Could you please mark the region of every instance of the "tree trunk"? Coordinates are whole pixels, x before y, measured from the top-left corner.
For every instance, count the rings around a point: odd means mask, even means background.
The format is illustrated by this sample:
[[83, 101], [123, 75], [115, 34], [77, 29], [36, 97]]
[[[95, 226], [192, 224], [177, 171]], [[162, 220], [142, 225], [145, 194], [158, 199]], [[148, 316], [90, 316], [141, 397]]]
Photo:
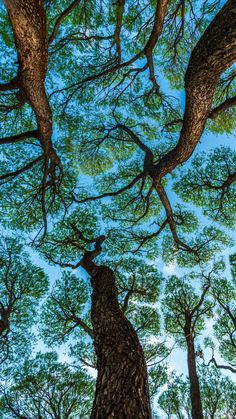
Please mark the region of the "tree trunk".
[[189, 376], [190, 384], [190, 394], [192, 410], [192, 419], [203, 419], [202, 405], [201, 398], [199, 382], [196, 367], [196, 360], [195, 353], [194, 340], [190, 332], [186, 335], [187, 351], [187, 359]]
[[95, 398], [91, 416], [91, 419], [106, 419], [110, 418], [119, 419], [126, 419], [151, 418], [147, 371], [144, 355], [136, 333], [130, 322], [128, 321], [119, 307], [118, 300], [118, 294], [115, 282], [115, 276], [112, 270], [105, 266], [98, 266], [91, 280], [93, 290], [92, 299], [92, 321], [94, 333], [94, 344], [97, 357], [98, 376], [97, 378]]
[[4, 307], [0, 301], [1, 308], [0, 309], [0, 338], [4, 333], [7, 334], [10, 328], [10, 319], [11, 307], [4, 308]]
[[47, 31], [46, 16], [42, 0], [4, 0], [5, 5], [8, 12], [13, 30], [15, 42], [17, 50], [19, 64], [18, 75], [18, 86], [24, 93], [28, 102], [31, 106], [35, 114], [38, 126], [40, 140], [46, 155], [54, 165], [60, 166], [60, 160], [55, 151], [52, 144], [52, 115], [50, 106], [45, 89], [44, 83], [46, 75], [48, 60], [48, 36]]
[[210, 24], [194, 48], [191, 55], [185, 77], [185, 81], [186, 103], [183, 124], [179, 140], [176, 146], [165, 155], [160, 160], [155, 166], [154, 177], [157, 183], [168, 173], [174, 170], [176, 166], [186, 161], [192, 154], [203, 132], [209, 114], [214, 93], [221, 74], [236, 61], [236, 0], [228, 0], [226, 3]]

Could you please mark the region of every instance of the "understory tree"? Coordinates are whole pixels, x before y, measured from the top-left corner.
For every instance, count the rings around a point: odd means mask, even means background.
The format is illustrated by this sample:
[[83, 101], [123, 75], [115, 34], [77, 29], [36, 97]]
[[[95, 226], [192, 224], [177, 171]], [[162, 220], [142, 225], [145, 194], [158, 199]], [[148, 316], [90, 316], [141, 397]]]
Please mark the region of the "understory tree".
[[91, 408], [91, 396], [93, 392], [93, 383], [91, 378], [83, 371], [79, 369], [74, 370], [67, 365], [59, 362], [58, 361], [56, 352], [49, 352], [45, 354], [37, 354], [34, 359], [29, 359], [19, 368], [13, 372], [12, 382], [7, 382], [2, 385], [0, 390], [1, 396], [0, 400], [1, 412], [1, 418], [3, 413], [5, 418], [51, 418], [56, 419], [60, 418], [83, 417], [87, 417]]
[[5, 362], [20, 359], [30, 351], [33, 340], [33, 336], [31, 332], [32, 326], [39, 320], [38, 311], [38, 304], [40, 300], [45, 294], [48, 288], [48, 280], [43, 270], [33, 264], [29, 257], [23, 250], [23, 246], [19, 238], [7, 236], [9, 237], [2, 237], [0, 243], [0, 363], [4, 365]]

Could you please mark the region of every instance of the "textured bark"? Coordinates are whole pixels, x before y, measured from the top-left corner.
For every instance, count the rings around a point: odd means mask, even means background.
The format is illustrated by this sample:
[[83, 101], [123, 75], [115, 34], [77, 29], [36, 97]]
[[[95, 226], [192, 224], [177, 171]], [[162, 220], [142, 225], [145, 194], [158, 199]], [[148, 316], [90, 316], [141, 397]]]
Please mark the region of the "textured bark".
[[11, 307], [4, 308], [4, 307], [0, 301], [0, 337], [4, 334], [9, 331], [10, 327], [10, 319]]
[[52, 136], [52, 114], [49, 102], [46, 93], [44, 83], [47, 69], [48, 57], [48, 47], [46, 17], [42, 0], [4, 0], [5, 5], [8, 12], [13, 30], [18, 56], [19, 67], [18, 72], [18, 86], [24, 91], [27, 101], [31, 106], [35, 114], [38, 126], [39, 138], [46, 155], [54, 165], [60, 166], [60, 161], [53, 147], [51, 138]]
[[202, 404], [201, 400], [200, 387], [196, 367], [196, 360], [194, 343], [194, 339], [191, 333], [190, 328], [186, 327], [185, 330], [185, 336], [187, 347], [187, 360], [189, 377], [190, 385], [190, 394], [192, 415], [192, 419], [203, 419]]
[[220, 76], [222, 72], [235, 62], [236, 58], [236, 0], [228, 0], [222, 9], [215, 17], [202, 36], [192, 52], [185, 77], [186, 104], [182, 129], [177, 145], [160, 160], [155, 167], [154, 174], [155, 181], [159, 182], [162, 177], [173, 170], [176, 166], [186, 161], [192, 154], [203, 132], [211, 107], [214, 92]]
[[93, 289], [92, 300], [92, 319], [94, 334], [94, 342], [97, 359], [98, 374], [96, 386], [96, 393], [92, 412], [91, 419], [106, 419], [110, 418], [121, 419], [126, 419], [151, 418], [148, 384], [147, 370], [143, 352], [136, 333], [130, 322], [128, 321], [119, 307], [118, 300], [118, 294], [115, 282], [115, 276], [112, 270], [105, 266], [101, 266], [96, 268], [95, 272], [91, 280]]

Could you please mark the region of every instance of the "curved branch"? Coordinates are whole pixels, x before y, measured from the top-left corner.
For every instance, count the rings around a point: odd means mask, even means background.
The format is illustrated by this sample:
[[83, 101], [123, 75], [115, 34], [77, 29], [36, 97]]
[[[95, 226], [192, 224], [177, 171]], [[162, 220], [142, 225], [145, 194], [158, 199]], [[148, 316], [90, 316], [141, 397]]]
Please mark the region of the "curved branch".
[[183, 124], [179, 140], [176, 146], [165, 155], [155, 166], [155, 177], [156, 181], [160, 181], [162, 177], [173, 170], [180, 164], [189, 159], [198, 143], [204, 129], [209, 114], [214, 92], [220, 76], [222, 72], [235, 62], [236, 58], [236, 4], [234, 0], [228, 0], [221, 10], [216, 16], [206, 30], [193, 50], [185, 76], [186, 107], [185, 110]]
[[228, 365], [221, 365], [217, 364], [217, 363], [214, 357], [212, 357], [209, 362], [208, 365], [211, 363], [214, 363], [215, 367], [219, 369], [223, 369], [231, 371], [232, 373], [236, 373], [236, 368], [234, 368]]
[[138, 175], [129, 183], [129, 184], [123, 187], [116, 191], [112, 192], [108, 192], [101, 195], [96, 196], [92, 197], [89, 197], [79, 200], [73, 196], [74, 201], [78, 203], [84, 203], [90, 201], [101, 199], [108, 197], [116, 196], [126, 191], [127, 190], [131, 189], [131, 187], [135, 185], [138, 181], [140, 179], [143, 177], [143, 173], [142, 173]]
[[56, 37], [58, 33], [59, 28], [61, 24], [64, 20], [79, 4], [81, 0], [74, 0], [58, 17], [56, 21], [52, 32], [48, 40], [48, 43], [51, 44]]
[[197, 257], [197, 251], [186, 244], [178, 237], [176, 229], [176, 225], [173, 214], [170, 202], [165, 191], [165, 190], [162, 185], [158, 184], [155, 184], [154, 186], [163, 205], [165, 209], [166, 214], [168, 223], [174, 240], [178, 248], [188, 251], [191, 253], [194, 253]]
[[[124, 62], [120, 63], [119, 62], [115, 65], [111, 67], [106, 68], [100, 72], [86, 77], [80, 81], [72, 84], [68, 87], [55, 91], [54, 94], [71, 89], [71, 88], [75, 88], [74, 93], [81, 88], [83, 84], [87, 83], [92, 82], [102, 77], [115, 72], [121, 69], [131, 65], [135, 62], [140, 58], [146, 55], [148, 66], [150, 66], [150, 58], [152, 54], [153, 49], [157, 43], [157, 42], [162, 31], [165, 16], [167, 7], [168, 0], [157, 0], [157, 3], [153, 28], [149, 38], [145, 46], [138, 53], [128, 60]], [[145, 64], [140, 71], [145, 71], [147, 67]], [[152, 77], [152, 68], [150, 73]]]
[[143, 245], [148, 241], [155, 237], [159, 236], [166, 226], [167, 224], [168, 226], [168, 220], [166, 219], [160, 226], [158, 230], [153, 233], [149, 234], [142, 238], [140, 243], [136, 249], [131, 252], [134, 253], [134, 254], [138, 252]]
[[113, 128], [117, 128], [120, 129], [124, 131], [131, 137], [134, 142], [144, 153], [149, 154], [153, 156], [153, 154], [149, 147], [144, 144], [139, 138], [130, 128], [123, 124], [119, 123]]

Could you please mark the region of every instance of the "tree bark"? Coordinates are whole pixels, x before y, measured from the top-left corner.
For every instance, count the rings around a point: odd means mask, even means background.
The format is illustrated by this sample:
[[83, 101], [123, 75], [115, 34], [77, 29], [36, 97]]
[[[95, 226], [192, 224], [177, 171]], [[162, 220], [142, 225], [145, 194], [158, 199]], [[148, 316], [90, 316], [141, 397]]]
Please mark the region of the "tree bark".
[[221, 73], [236, 61], [236, 0], [228, 0], [226, 3], [210, 24], [196, 45], [192, 52], [185, 77], [185, 81], [186, 103], [183, 124], [179, 140], [176, 146], [165, 155], [154, 167], [154, 172], [152, 176], [155, 182], [159, 183], [162, 177], [173, 170], [180, 164], [186, 161], [192, 154], [202, 134], [205, 127], [206, 121], [209, 115], [214, 93]]
[[10, 328], [10, 319], [11, 307], [4, 308], [3, 304], [0, 301], [0, 337], [6, 332], [8, 332]]
[[39, 138], [46, 155], [55, 166], [60, 166], [60, 160], [52, 144], [52, 114], [44, 84], [46, 75], [48, 60], [48, 39], [46, 17], [42, 0], [4, 0], [5, 5], [8, 12], [13, 30], [15, 42], [17, 50], [19, 66], [17, 80], [19, 89], [22, 89], [28, 102], [31, 106], [35, 114], [38, 126]]
[[97, 357], [98, 376], [96, 386], [96, 392], [91, 417], [91, 419], [107, 419], [111, 418], [120, 419], [134, 419], [143, 418], [147, 419], [151, 418], [147, 372], [146, 365], [143, 352], [136, 333], [130, 322], [126, 318], [120, 308], [118, 302], [118, 294], [116, 286], [114, 272], [106, 266], [97, 266], [96, 270], [91, 280], [93, 290], [92, 299], [92, 321], [94, 333], [94, 344]]
[[188, 369], [190, 384], [190, 395], [192, 411], [192, 419], [203, 419], [202, 404], [201, 399], [200, 388], [196, 367], [196, 359], [195, 354], [194, 339], [191, 334], [190, 331], [185, 335], [187, 346], [187, 357]]

